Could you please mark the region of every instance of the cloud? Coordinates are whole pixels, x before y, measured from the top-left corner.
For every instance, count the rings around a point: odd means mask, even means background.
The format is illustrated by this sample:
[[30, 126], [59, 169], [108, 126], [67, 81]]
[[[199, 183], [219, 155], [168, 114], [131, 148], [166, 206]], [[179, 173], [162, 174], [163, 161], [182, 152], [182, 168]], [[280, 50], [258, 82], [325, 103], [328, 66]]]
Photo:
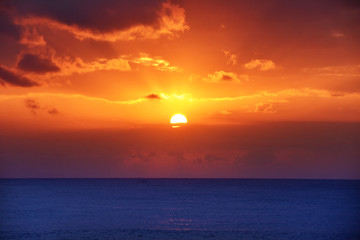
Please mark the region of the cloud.
[[257, 103], [254, 110], [252, 111], [255, 112], [269, 113], [273, 113], [277, 112], [273, 109], [273, 104], [271, 103]]
[[335, 92], [345, 92], [349, 93], [360, 92], [360, 64], [355, 65], [339, 65], [331, 66], [303, 68], [302, 70], [305, 74], [306, 79], [310, 82], [320, 82], [326, 89], [331, 89]]
[[141, 52], [140, 57], [130, 60], [128, 60], [134, 63], [139, 64], [146, 66], [150, 66], [160, 71], [169, 71], [171, 72], [176, 71], [180, 71], [180, 69], [176, 66], [171, 66], [169, 62], [165, 60], [160, 57], [150, 57], [148, 54], [142, 53]]
[[25, 99], [24, 102], [26, 107], [30, 109], [33, 114], [36, 115], [38, 110], [42, 109], [41, 108], [40, 104], [34, 99]]
[[24, 87], [30, 87], [39, 86], [39, 84], [25, 77], [19, 75], [9, 70], [2, 66], [0, 66], [0, 81], [2, 84], [2, 86], [4, 82], [11, 85], [15, 86]]
[[25, 104], [26, 107], [31, 109], [34, 110], [39, 109], [41, 108], [39, 103], [34, 99], [26, 99], [24, 100]]
[[237, 63], [237, 55], [230, 53], [229, 51], [223, 50], [223, 52], [226, 58], [226, 62], [227, 64], [236, 65]]
[[18, 63], [19, 69], [30, 73], [43, 74], [47, 73], [47, 78], [49, 75], [56, 76], [66, 76], [74, 74], [82, 74], [91, 72], [108, 70], [125, 71], [131, 71], [132, 69], [130, 63], [143, 65], [144, 66], [148, 66], [160, 71], [180, 71], [178, 67], [170, 65], [170, 63], [160, 57], [151, 57], [146, 54], [141, 54], [141, 56], [136, 58], [124, 55], [117, 58], [108, 59], [104, 58], [99, 58], [92, 61], [85, 61], [81, 58], [77, 57], [72, 59], [69, 57], [54, 57], [46, 58], [33, 54], [29, 53], [22, 55]]
[[61, 68], [61, 72], [55, 74], [62, 75], [70, 75], [74, 73], [80, 74], [85, 73], [103, 70], [109, 70], [128, 71], [132, 70], [129, 64], [129, 61], [120, 57], [120, 58], [109, 59], [101, 58], [95, 60], [90, 62], [84, 60], [80, 58], [71, 59], [67, 58], [54, 58], [53, 61]]
[[[38, 81], [47, 82], [51, 84], [55, 82], [57, 76], [68, 76], [74, 74], [82, 74], [91, 72], [108, 70], [125, 71], [132, 71], [128, 60], [121, 57], [112, 59], [99, 58], [93, 61], [85, 61], [82, 59], [77, 57], [73, 59], [66, 57], [63, 58], [59, 57], [43, 57], [31, 53], [27, 53], [21, 56], [17, 64], [18, 69], [26, 72], [26, 76], [22, 76], [15, 72], [13, 72], [4, 67], [0, 67], [0, 84], [4, 85], [4, 81], [12, 85], [27, 87], [37, 86], [41, 85], [31, 79], [37, 79]], [[36, 73], [36, 76], [32, 75]]]
[[330, 94], [332, 95], [330, 96], [335, 97], [344, 97], [345, 95], [345, 93], [335, 92]]
[[333, 31], [331, 34], [332, 37], [337, 38], [341, 38], [345, 37], [345, 34], [341, 32], [337, 31]]
[[22, 36], [19, 42], [24, 45], [26, 45], [29, 47], [33, 47], [44, 46], [46, 45], [46, 41], [44, 40], [44, 36], [39, 34], [35, 27], [26, 27], [24, 31], [22, 32]]
[[16, 20], [16, 24], [24, 26], [33, 26], [40, 25], [55, 29], [65, 30], [73, 34], [77, 39], [85, 39], [90, 38], [96, 40], [109, 41], [143, 39], [156, 39], [162, 36], [172, 38], [190, 28], [185, 24], [185, 10], [178, 5], [173, 4], [169, 2], [153, 1], [142, 1], [138, 0], [130, 1], [120, 1], [112, 0], [106, 1], [94, 0], [90, 0], [85, 4], [79, 0], [63, 2], [50, 2], [43, 0], [38, 0], [31, 3], [23, 2], [17, 2], [16, 7], [19, 14]]
[[249, 62], [245, 64], [244, 63], [244, 68], [249, 69], [259, 69], [260, 71], [264, 71], [273, 70], [277, 68], [277, 67], [274, 62], [270, 60], [266, 60], [256, 59], [257, 60], [252, 60]]
[[50, 114], [54, 115], [59, 114], [59, 111], [55, 108], [51, 108], [50, 110], [49, 108], [47, 112]]
[[231, 111], [225, 110], [221, 110], [220, 113], [222, 115], [230, 115], [233, 113]]
[[242, 75], [238, 76], [238, 74], [231, 72], [219, 71], [217, 71], [212, 74], [208, 74], [208, 76], [202, 79], [206, 82], [210, 82], [219, 83], [223, 82], [240, 83], [242, 79], [243, 80], [248, 81], [248, 76], [246, 75]]
[[35, 115], [39, 112], [37, 111], [45, 111], [49, 114], [54, 115], [59, 114], [59, 111], [54, 107], [45, 106], [41, 106], [39, 102], [36, 99], [32, 98], [26, 98], [25, 100], [24, 98], [25, 107], [29, 108], [34, 115]]
[[201, 80], [202, 78], [200, 75], [196, 74], [191, 74], [188, 78], [189, 81], [191, 82]]
[[19, 95], [10, 95], [0, 94], [0, 102], [6, 100], [12, 99], [35, 98], [52, 98], [57, 99], [55, 98], [64, 99], [69, 99], [72, 101], [75, 99], [82, 99], [95, 102], [111, 104], [128, 105], [130, 105], [140, 103], [146, 101], [146, 99], [144, 98], [140, 98], [121, 101], [117, 100], [110, 100], [105, 98], [95, 97], [88, 96], [79, 94], [73, 94], [51, 93], [43, 92], [41, 93], [30, 93]]
[[331, 66], [312, 68], [303, 68], [302, 71], [306, 73], [315, 74], [320, 76], [339, 77], [360, 77], [360, 65], [344, 65], [342, 66]]
[[0, 36], [3, 36], [18, 40], [20, 38], [21, 34], [21, 27], [18, 26], [13, 24], [12, 17], [10, 10], [11, 7], [5, 1], [1, 1], [3, 2], [0, 2]]
[[54, 63], [53, 63], [51, 59], [40, 57], [40, 56], [29, 53], [22, 55], [17, 65], [19, 69], [23, 70], [23, 71], [35, 73], [42, 74], [49, 72], [59, 72], [60, 68]]
[[159, 100], [160, 99], [164, 99], [162, 97], [157, 94], [152, 93], [152, 94], [147, 95], [146, 98], [148, 99], [152, 99], [157, 100], [155, 99]]
[[[340, 178], [353, 176], [359, 179], [359, 152], [357, 147], [360, 140], [359, 131], [360, 127], [359, 123], [289, 122], [272, 122], [253, 125], [220, 126], [191, 126], [183, 129], [184, 135], [192, 136], [185, 139], [180, 137], [176, 134], [169, 134], [173, 130], [164, 127], [112, 129], [91, 129], [75, 131], [71, 130], [51, 131], [45, 135], [33, 130], [33, 134], [16, 134], [12, 132], [5, 134], [6, 138], [1, 138], [0, 152], [4, 153], [1, 176], [22, 177], [44, 177], [48, 176], [63, 177], [75, 176], [90, 177], [130, 177], [144, 176], [153, 177], [243, 177], [312, 178]], [[49, 154], [54, 158], [49, 162]], [[43, 167], [39, 176], [39, 166]], [[19, 158], [19, 149], [23, 151]]]

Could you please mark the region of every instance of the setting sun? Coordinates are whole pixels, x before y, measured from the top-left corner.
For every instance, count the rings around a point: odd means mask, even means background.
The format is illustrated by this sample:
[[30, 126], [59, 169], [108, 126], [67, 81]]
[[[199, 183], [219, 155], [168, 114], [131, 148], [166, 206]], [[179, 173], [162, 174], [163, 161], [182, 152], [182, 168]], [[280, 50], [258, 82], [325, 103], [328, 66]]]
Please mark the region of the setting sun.
[[185, 124], [187, 123], [187, 119], [184, 115], [180, 114], [176, 114], [172, 116], [170, 122], [172, 124]]

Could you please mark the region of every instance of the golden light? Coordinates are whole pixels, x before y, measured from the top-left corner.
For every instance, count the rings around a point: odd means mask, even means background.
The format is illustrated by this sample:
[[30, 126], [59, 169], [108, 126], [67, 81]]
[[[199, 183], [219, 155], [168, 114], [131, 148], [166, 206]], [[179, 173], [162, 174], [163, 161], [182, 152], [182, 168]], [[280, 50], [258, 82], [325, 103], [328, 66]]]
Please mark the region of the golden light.
[[185, 124], [187, 123], [187, 119], [184, 115], [180, 114], [176, 114], [172, 116], [170, 122], [172, 124]]

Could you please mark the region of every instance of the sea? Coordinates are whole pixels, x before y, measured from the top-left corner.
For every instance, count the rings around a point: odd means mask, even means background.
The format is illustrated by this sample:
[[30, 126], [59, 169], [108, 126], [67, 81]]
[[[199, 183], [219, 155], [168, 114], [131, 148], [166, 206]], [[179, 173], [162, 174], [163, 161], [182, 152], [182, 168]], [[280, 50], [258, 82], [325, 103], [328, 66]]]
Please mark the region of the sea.
[[57, 239], [98, 239], [158, 239], [230, 239], [251, 240], [255, 239], [328, 240], [360, 240], [360, 180], [296, 180], [274, 179], [0, 179], [0, 239], [16, 239], [27, 240], [44, 239], [48, 240]]

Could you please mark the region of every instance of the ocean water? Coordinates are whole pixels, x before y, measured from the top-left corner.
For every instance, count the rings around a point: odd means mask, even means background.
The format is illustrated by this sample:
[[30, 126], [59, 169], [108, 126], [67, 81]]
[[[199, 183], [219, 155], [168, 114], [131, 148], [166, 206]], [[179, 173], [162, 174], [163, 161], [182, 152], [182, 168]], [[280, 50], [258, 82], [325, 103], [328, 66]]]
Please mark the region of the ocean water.
[[360, 240], [360, 181], [350, 180], [266, 180], [244, 179], [0, 179], [0, 239], [144, 239], [290, 239], [294, 240], [345, 239]]

